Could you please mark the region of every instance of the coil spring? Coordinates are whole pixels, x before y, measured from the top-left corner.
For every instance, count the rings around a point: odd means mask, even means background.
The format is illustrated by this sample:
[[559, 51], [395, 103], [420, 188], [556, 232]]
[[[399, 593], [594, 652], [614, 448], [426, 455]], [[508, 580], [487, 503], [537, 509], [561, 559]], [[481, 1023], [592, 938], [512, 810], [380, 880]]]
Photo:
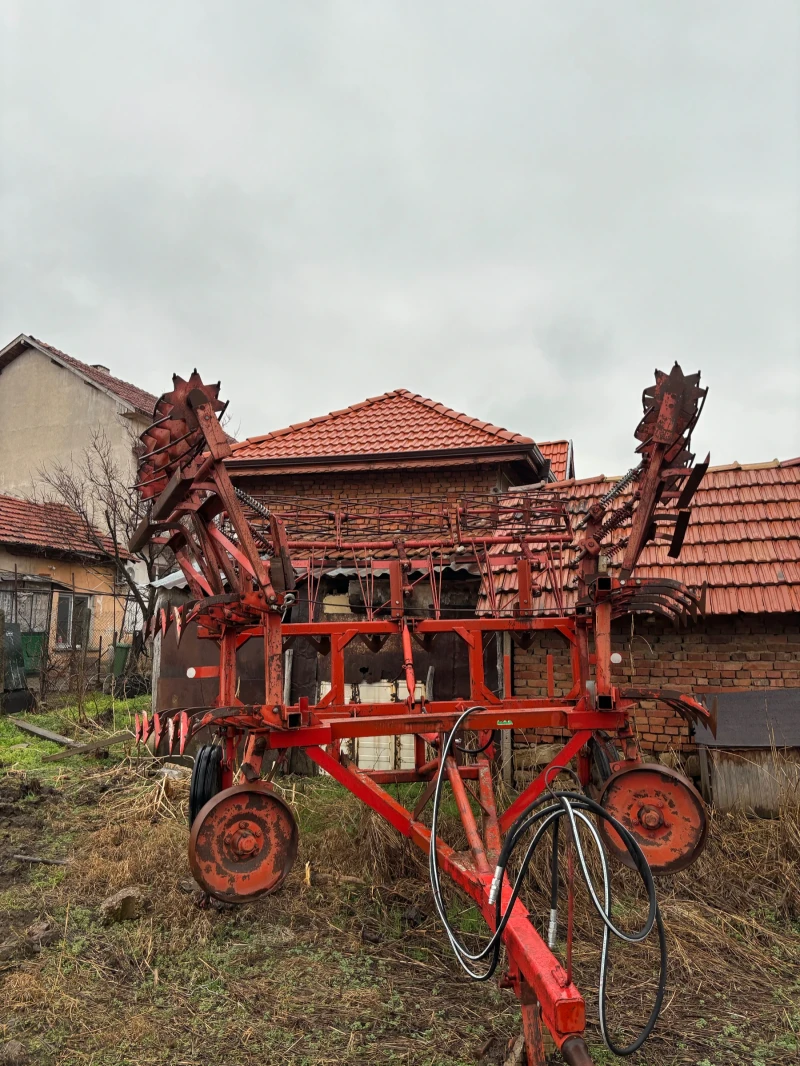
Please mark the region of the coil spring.
[[633, 503], [632, 501], [625, 504], [614, 512], [606, 521], [596, 535], [596, 539], [599, 541], [609, 533], [620, 526], [633, 512]]

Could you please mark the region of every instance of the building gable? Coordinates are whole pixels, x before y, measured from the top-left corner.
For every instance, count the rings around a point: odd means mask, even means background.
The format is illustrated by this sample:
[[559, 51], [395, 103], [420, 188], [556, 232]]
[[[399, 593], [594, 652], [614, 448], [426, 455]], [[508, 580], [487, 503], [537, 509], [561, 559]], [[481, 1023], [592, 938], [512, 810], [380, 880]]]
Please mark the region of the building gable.
[[532, 439], [462, 413], [405, 389], [397, 389], [350, 406], [234, 445], [230, 465], [235, 468], [285, 468], [313, 463], [320, 469], [355, 465], [391, 466], [444, 465], [457, 461], [501, 461], [523, 460], [531, 477], [545, 470], [545, 459]]
[[131, 411], [151, 418], [157, 398], [145, 390], [112, 375], [108, 369], [98, 364], [94, 365], [87, 364], [36, 338], [21, 334], [0, 352], [0, 374], [8, 366], [27, 351], [35, 350], [50, 358], [54, 362], [82, 378], [86, 382], [99, 389], [131, 409]]
[[80, 462], [97, 434], [101, 433], [109, 443], [117, 468], [132, 480], [135, 472], [132, 438], [151, 417], [143, 415], [115, 393], [97, 384], [84, 374], [77, 372], [62, 359], [38, 345], [17, 344], [12, 359], [10, 349], [6, 347], [0, 366], [0, 492], [22, 497], [30, 495], [42, 481], [42, 470]]

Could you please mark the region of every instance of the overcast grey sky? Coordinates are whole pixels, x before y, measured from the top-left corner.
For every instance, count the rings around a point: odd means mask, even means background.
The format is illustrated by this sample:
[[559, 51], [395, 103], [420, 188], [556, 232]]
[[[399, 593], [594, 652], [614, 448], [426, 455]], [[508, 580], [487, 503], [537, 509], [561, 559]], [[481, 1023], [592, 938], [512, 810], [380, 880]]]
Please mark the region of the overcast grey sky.
[[795, 0], [568, 0], [540, 2], [190, 0], [0, 0], [0, 191], [1, 197], [0, 346], [25, 331], [160, 394], [175, 370], [220, 378], [241, 435], [261, 433], [402, 386], [540, 440], [568, 436], [575, 440], [579, 476], [624, 471], [632, 462], [633, 428], [655, 366], [701, 370], [711, 393], [694, 442], [717, 463], [800, 455], [800, 7]]

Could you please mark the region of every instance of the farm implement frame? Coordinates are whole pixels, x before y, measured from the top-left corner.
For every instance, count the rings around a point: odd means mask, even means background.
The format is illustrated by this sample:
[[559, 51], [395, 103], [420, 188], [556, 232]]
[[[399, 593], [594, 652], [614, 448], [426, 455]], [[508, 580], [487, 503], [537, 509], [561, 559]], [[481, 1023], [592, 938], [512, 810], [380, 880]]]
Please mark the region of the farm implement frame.
[[[589, 1064], [584, 1001], [572, 978], [570, 926], [565, 965], [537, 931], [502, 864], [503, 846], [552, 791], [557, 774], [565, 771], [609, 815], [597, 825], [607, 851], [624, 862], [664, 874], [688, 866], [704, 846], [706, 827], [704, 805], [689, 781], [673, 770], [642, 762], [630, 718], [641, 695], [612, 681], [611, 620], [632, 613], [657, 613], [679, 624], [702, 609], [703, 594], [674, 581], [637, 579], [634, 567], [645, 545], [668, 531], [670, 555], [677, 556], [688, 525], [691, 499], [708, 463], [691, 466], [690, 437], [705, 396], [697, 375], [685, 376], [677, 365], [644, 394], [644, 416], [636, 432], [641, 460], [602, 500], [576, 519], [556, 485], [543, 483], [491, 494], [378, 500], [373, 503], [251, 495], [232, 482], [226, 462], [233, 452], [220, 423], [219, 387], [177, 377], [156, 406], [153, 425], [142, 435], [138, 490], [152, 506], [130, 545], [132, 553], [153, 539], [173, 553], [190, 589], [190, 602], [161, 610], [154, 626], [179, 638], [189, 624], [219, 648], [218, 665], [189, 667], [189, 676], [216, 680], [218, 691], [212, 706], [175, 708], [137, 719], [137, 737], [181, 752], [200, 729], [217, 738], [197, 753], [192, 780], [190, 861], [195, 877], [208, 893], [226, 901], [245, 902], [281, 888], [297, 855], [298, 835], [293, 813], [270, 782], [290, 749], [297, 748], [426, 853], [475, 903], [507, 952], [504, 982], [519, 996], [529, 1065], [543, 1066], [545, 1027], [569, 1064]], [[501, 733], [559, 732], [566, 738], [561, 750], [505, 810], [497, 810], [494, 782]], [[552, 656], [547, 657], [547, 696], [514, 696], [509, 643], [526, 648], [542, 633], [558, 633], [569, 646], [572, 680], [568, 694], [556, 696]], [[346, 654], [358, 644], [377, 654], [390, 640], [400, 651], [406, 697], [383, 703], [361, 702], [354, 686], [346, 683]], [[418, 683], [414, 648], [429, 649], [444, 633], [458, 638], [466, 652], [470, 682], [456, 699], [435, 699]], [[315, 702], [292, 696], [284, 675], [286, 647], [305, 640], [330, 662], [330, 689]], [[413, 769], [363, 770], [352, 757], [357, 738], [413, 736]], [[346, 620], [316, 619], [322, 579], [344, 568], [357, 578], [362, 600]], [[240, 702], [237, 650], [253, 639], [263, 643], [264, 701]], [[466, 847], [455, 851], [422, 820], [447, 786], [461, 819]], [[463, 569], [480, 580], [482, 609], [453, 609], [441, 595], [445, 574]], [[709, 720], [705, 707], [685, 692], [647, 692], [690, 720]], [[508, 633], [496, 684], [486, 682], [486, 640]], [[494, 583], [498, 570], [516, 570], [515, 602], [501, 606]], [[423, 785], [413, 810], [402, 805], [386, 786], [411, 781]], [[607, 562], [622, 551], [621, 571], [613, 577]], [[560, 802], [585, 810], [578, 795]], [[618, 496], [630, 485], [636, 490], [620, 505]]]

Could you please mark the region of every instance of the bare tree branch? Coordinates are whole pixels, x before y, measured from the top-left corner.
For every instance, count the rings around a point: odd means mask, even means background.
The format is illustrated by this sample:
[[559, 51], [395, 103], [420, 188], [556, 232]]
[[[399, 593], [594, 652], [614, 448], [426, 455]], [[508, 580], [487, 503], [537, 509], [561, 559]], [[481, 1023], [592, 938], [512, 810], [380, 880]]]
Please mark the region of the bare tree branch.
[[[41, 487], [31, 495], [36, 502], [48, 501], [64, 504], [79, 516], [84, 534], [96, 552], [97, 564], [104, 569], [112, 565], [117, 583], [126, 586], [142, 613], [145, 624], [152, 618], [155, 607], [155, 590], [150, 587], [145, 594], [137, 583], [129, 565], [133, 558], [145, 564], [149, 583], [157, 576], [157, 561], [161, 553], [159, 545], [149, 544], [132, 556], [126, 549], [133, 533], [145, 515], [146, 508], [139, 494], [133, 486], [130, 467], [123, 469], [115, 457], [113, 449], [104, 429], [98, 428], [93, 433], [90, 443], [78, 459], [69, 463], [55, 462], [40, 469]], [[138, 444], [134, 432], [128, 426], [133, 454]]]

